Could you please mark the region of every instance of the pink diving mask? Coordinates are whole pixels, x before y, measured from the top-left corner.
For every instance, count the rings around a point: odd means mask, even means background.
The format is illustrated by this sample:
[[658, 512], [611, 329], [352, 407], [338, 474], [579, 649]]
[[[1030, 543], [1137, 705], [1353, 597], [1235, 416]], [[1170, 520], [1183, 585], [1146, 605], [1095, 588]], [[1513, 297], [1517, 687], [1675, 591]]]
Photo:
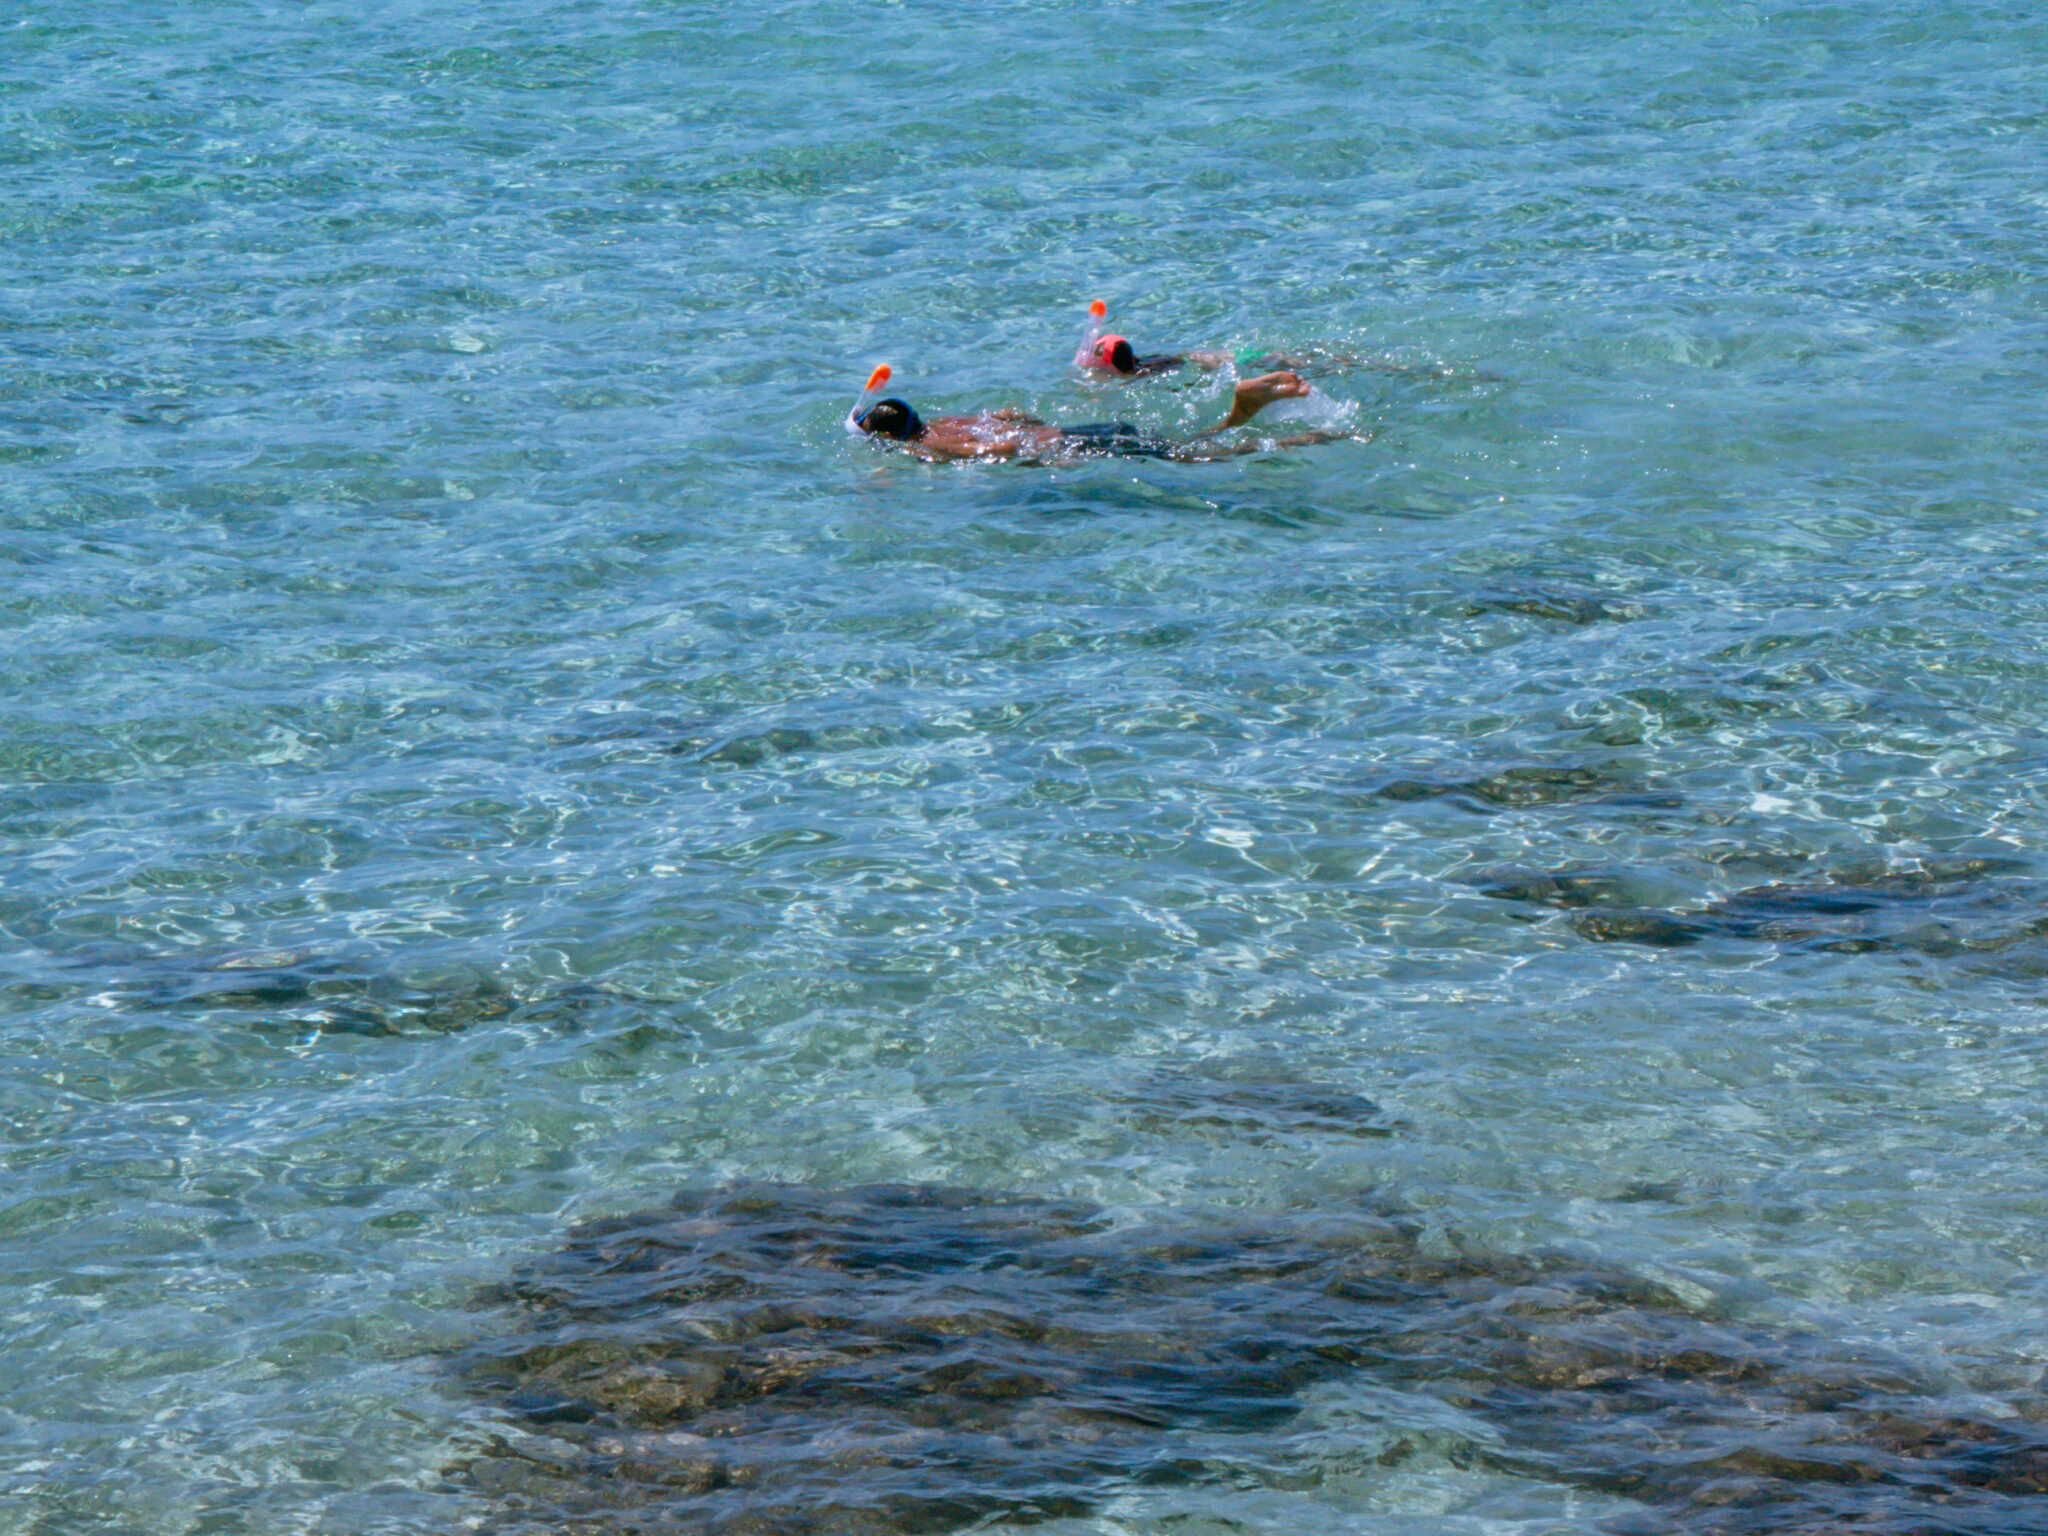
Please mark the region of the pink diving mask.
[[1093, 342], [1091, 366], [1124, 374], [1136, 373], [1136, 361], [1134, 351], [1126, 338], [1112, 333], [1100, 336]]

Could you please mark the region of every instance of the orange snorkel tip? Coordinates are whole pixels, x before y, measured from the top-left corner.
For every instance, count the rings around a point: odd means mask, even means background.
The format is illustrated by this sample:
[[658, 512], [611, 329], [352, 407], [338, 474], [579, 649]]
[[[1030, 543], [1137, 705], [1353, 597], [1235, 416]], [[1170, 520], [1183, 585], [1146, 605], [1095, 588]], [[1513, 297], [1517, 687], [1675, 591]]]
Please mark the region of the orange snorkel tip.
[[892, 370], [888, 364], [884, 363], [876, 366], [872, 371], [864, 387], [863, 394], [872, 392], [888, 382], [892, 375]]
[[1099, 320], [1106, 316], [1107, 305], [1105, 301], [1098, 299], [1091, 302], [1089, 306], [1089, 314]]

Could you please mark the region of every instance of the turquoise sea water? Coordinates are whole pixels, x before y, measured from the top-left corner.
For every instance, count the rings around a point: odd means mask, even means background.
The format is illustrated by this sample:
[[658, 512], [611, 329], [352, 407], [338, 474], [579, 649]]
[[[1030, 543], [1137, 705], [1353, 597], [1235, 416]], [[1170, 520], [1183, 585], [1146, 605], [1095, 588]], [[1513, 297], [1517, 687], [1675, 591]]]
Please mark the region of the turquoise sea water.
[[[2048, 531], [2048, 20], [2021, 4], [1159, 4], [14, 3], [0, 37], [0, 1532], [448, 1532], [501, 1518], [445, 1468], [509, 1426], [444, 1367], [496, 1325], [474, 1297], [583, 1220], [734, 1180], [927, 1183], [1092, 1201], [1109, 1211], [1405, 1209], [1448, 1249], [1581, 1252], [1780, 1325], [1893, 1351], [1987, 1412], [2037, 1415], [2048, 1361]], [[1058, 1530], [1553, 1532], [1629, 1515], [1627, 1500], [1475, 1462], [1422, 1400], [1323, 1383], [1286, 1427], [1200, 1440], [1209, 1475], [1172, 1487], [1112, 1487]], [[926, 413], [999, 404], [1183, 432], [1221, 415], [1220, 382], [1089, 383], [1067, 364], [1093, 297], [1140, 347], [1318, 345], [1354, 359], [1319, 379], [1351, 437], [1227, 462], [927, 467], [849, 439], [840, 419], [874, 362]], [[1355, 1451], [1411, 1421], [1445, 1438], [1389, 1464]]]

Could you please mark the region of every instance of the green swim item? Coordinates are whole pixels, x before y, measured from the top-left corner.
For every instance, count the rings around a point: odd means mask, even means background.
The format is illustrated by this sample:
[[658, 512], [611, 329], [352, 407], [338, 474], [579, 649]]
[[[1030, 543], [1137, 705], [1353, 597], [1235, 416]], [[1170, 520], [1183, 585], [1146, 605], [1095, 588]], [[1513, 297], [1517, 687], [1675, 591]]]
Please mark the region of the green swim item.
[[1258, 367], [1262, 360], [1278, 355], [1278, 349], [1263, 347], [1254, 347], [1237, 351], [1234, 355], [1235, 367], [1241, 375], [1263, 370]]

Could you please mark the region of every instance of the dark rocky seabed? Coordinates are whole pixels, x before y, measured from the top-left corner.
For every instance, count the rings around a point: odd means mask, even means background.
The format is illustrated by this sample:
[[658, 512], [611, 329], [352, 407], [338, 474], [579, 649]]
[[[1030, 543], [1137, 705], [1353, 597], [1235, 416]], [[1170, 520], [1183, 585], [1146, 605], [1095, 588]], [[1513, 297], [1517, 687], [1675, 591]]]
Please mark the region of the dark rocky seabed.
[[1269, 1432], [1293, 1418], [1304, 1388], [1353, 1372], [1417, 1404], [1411, 1423], [1385, 1425], [1374, 1454], [1388, 1468], [1417, 1455], [1576, 1485], [1634, 1502], [1606, 1531], [1718, 1536], [1846, 1532], [1909, 1536], [2009, 1536], [2048, 1529], [2048, 1433], [2040, 1401], [1991, 1402], [1896, 1359], [1807, 1332], [1755, 1325], [1660, 1282], [1570, 1256], [1468, 1254], [1400, 1214], [1320, 1210], [1282, 1217], [1152, 1216], [1133, 1224], [1086, 1203], [908, 1184], [829, 1188], [765, 1184], [680, 1194], [670, 1207], [589, 1223], [485, 1300], [516, 1320], [452, 1362], [457, 1378], [504, 1416], [487, 1449], [450, 1471], [455, 1484], [488, 1498], [495, 1532], [933, 1532], [1085, 1514], [1113, 1489], [1249, 1475], [1189, 1449], [1186, 1431]]

